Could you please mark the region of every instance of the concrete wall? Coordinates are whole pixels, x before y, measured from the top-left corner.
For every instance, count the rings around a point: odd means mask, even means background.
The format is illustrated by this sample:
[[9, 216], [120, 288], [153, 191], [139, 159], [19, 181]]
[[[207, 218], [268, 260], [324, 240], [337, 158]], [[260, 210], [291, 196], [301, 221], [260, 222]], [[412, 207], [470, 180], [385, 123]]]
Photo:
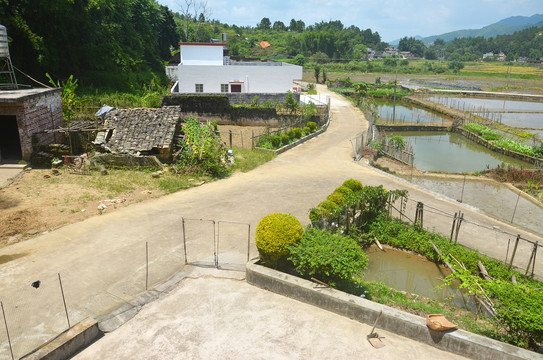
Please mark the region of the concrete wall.
[[530, 351], [462, 330], [451, 330], [444, 332], [440, 332], [429, 329], [426, 325], [424, 318], [333, 289], [323, 287], [309, 281], [249, 262], [246, 268], [246, 281], [253, 285], [324, 309], [366, 324], [373, 325], [378, 315], [382, 310], [382, 315], [377, 327], [414, 340], [431, 345], [437, 348], [470, 358], [480, 360], [519, 359], [541, 359], [541, 355]]
[[201, 66], [189, 65], [178, 65], [179, 93], [195, 93], [195, 84], [203, 84], [203, 93], [221, 93], [221, 84], [230, 84], [234, 82], [242, 84], [242, 93], [285, 93], [293, 88], [293, 80], [298, 80], [302, 78], [302, 67], [295, 65], [281, 63], [281, 66], [261, 65], [266, 63], [256, 63], [252, 65]]
[[[11, 92], [4, 97], [0, 99], [0, 114], [5, 115], [16, 115], [21, 147], [22, 156], [24, 160], [28, 161], [32, 152], [32, 135], [38, 132], [61, 127], [64, 123], [62, 110], [61, 89], [38, 89], [34, 90], [19, 90]], [[52, 134], [42, 134], [38, 137], [39, 141], [39, 145], [47, 145], [55, 142], [55, 136]]]

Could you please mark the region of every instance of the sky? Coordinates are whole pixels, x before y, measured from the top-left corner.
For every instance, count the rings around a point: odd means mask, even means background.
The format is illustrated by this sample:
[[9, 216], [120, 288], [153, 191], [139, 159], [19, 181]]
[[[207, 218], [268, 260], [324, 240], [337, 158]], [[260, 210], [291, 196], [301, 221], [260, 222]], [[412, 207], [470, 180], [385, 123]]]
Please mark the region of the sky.
[[[233, 24], [240, 26], [256, 26], [263, 17], [268, 17], [271, 22], [282, 21], [287, 27], [291, 19], [303, 20], [306, 26], [322, 21], [339, 20], [346, 26], [354, 25], [363, 30], [370, 29], [379, 33], [383, 41], [392, 41], [407, 36], [430, 36], [463, 29], [478, 29], [512, 16], [530, 16], [536, 14], [543, 14], [543, 0], [275, 0], [271, 1], [233, 0], [207, 0], [207, 7], [211, 14], [210, 18], [218, 20], [222, 23]], [[166, 5], [173, 11], [180, 12], [187, 0], [156, 0], [161, 4]], [[201, 3], [206, 0], [192, 0]]]

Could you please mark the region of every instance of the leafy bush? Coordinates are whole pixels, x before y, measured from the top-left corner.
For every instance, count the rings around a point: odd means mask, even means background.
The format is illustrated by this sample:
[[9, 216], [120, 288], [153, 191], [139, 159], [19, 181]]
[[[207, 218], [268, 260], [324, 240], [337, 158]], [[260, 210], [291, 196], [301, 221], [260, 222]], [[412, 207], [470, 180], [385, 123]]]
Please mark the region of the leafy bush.
[[318, 127], [316, 123], [314, 122], [309, 122], [305, 125], [311, 130], [309, 131], [314, 132], [317, 128]]
[[255, 235], [255, 241], [261, 260], [270, 266], [276, 268], [284, 263], [284, 260], [289, 256], [290, 252], [289, 247], [297, 243], [301, 238], [304, 232], [302, 225], [297, 218], [291, 215], [279, 213], [273, 213], [262, 218], [256, 228]]
[[288, 145], [290, 142], [290, 137], [286, 134], [282, 134], [281, 137], [281, 142], [283, 146], [286, 145]]
[[333, 286], [336, 286], [345, 281], [352, 281], [354, 276], [360, 274], [367, 267], [368, 257], [353, 238], [351, 238], [339, 235], [323, 230], [312, 228], [308, 228], [304, 234], [300, 242], [290, 247], [290, 255], [289, 260], [293, 263], [300, 274], [308, 277], [313, 276]]
[[396, 135], [392, 136], [388, 139], [391, 141], [393, 148], [395, 148], [397, 150], [401, 150], [405, 148], [406, 144], [407, 144], [405, 139], [401, 136], [399, 135]]
[[302, 129], [298, 128], [293, 128], [292, 131], [294, 135], [294, 136], [296, 139], [300, 139], [302, 136]]
[[276, 148], [280, 147], [282, 139], [281, 138], [279, 135], [273, 135], [269, 137], [273, 147]]
[[178, 161], [178, 165], [184, 169], [186, 173], [203, 173], [215, 177], [223, 177], [229, 174], [226, 163], [222, 161], [226, 156], [226, 147], [224, 143], [216, 133], [215, 124], [212, 123], [202, 124], [196, 119], [192, 118], [187, 118], [183, 130], [186, 136], [184, 142], [180, 144], [182, 148]]
[[292, 129], [288, 131], [287, 131], [286, 135], [288, 136], [290, 140], [294, 139], [295, 137], [294, 131]]
[[327, 197], [327, 200], [332, 202], [338, 205], [338, 206], [342, 206], [346, 202], [347, 196], [346, 196], [343, 194], [338, 192], [334, 192]]
[[347, 198], [350, 198], [353, 194], [353, 190], [352, 190], [348, 187], [344, 185], [342, 185], [334, 190], [334, 193], [338, 193], [341, 194]]
[[359, 180], [353, 179], [348, 179], [343, 182], [342, 186], [350, 189], [354, 192], [358, 192], [362, 190], [363, 189], [363, 185], [362, 184]]

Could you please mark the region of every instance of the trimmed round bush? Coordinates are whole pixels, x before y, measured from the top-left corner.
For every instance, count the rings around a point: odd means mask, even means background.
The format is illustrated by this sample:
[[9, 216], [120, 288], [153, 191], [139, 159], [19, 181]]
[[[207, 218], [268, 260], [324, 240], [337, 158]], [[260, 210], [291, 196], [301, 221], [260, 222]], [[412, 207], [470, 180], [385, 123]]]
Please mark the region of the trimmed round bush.
[[316, 123], [314, 122], [309, 122], [305, 125], [312, 131], [310, 132], [314, 132], [317, 128], [318, 127]]
[[255, 237], [256, 246], [259, 252], [260, 258], [263, 262], [276, 269], [280, 264], [286, 260], [290, 253], [289, 247], [299, 242], [304, 232], [303, 226], [296, 217], [287, 214], [279, 213], [273, 213], [262, 218], [256, 228]]
[[351, 196], [353, 194], [353, 190], [345, 186], [340, 186], [334, 190], [334, 193], [339, 193], [347, 197]]
[[281, 144], [281, 137], [277, 135], [272, 135], [271, 137], [270, 135], [270, 140], [274, 148], [278, 148]]
[[350, 189], [354, 192], [358, 192], [362, 190], [363, 188], [363, 186], [361, 182], [357, 180], [353, 179], [348, 179], [341, 185], [344, 187], [346, 187]]
[[306, 127], [303, 128], [303, 133], [308, 134], [312, 133], [311, 132], [311, 129], [310, 128], [306, 126]]
[[290, 139], [289, 135], [285, 134], [284, 134], [282, 135], [281, 136], [281, 141], [283, 145], [288, 145], [290, 143]]
[[291, 130], [290, 130], [286, 133], [291, 140], [295, 138], [295, 134], [292, 128]]
[[343, 194], [338, 192], [334, 192], [327, 197], [327, 200], [332, 202], [339, 206], [340, 206], [344, 205], [348, 197]]
[[298, 128], [293, 128], [292, 131], [294, 135], [294, 136], [296, 139], [300, 139], [302, 136], [302, 129]]

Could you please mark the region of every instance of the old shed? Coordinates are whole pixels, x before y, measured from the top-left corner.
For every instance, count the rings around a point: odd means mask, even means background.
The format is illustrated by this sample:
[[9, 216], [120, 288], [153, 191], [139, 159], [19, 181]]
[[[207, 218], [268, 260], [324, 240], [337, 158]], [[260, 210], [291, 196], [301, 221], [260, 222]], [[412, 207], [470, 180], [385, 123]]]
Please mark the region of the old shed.
[[[61, 93], [62, 89], [58, 88], [51, 89], [41, 88], [31, 89], [5, 90], [0, 91], [0, 162], [16, 162], [22, 160], [29, 161], [33, 150], [32, 136], [37, 133], [63, 126], [63, 119]], [[53, 133], [38, 137], [36, 145], [47, 145], [57, 142]]]
[[145, 155], [156, 155], [161, 161], [165, 161], [169, 160], [173, 148], [175, 135], [179, 132], [180, 126], [180, 107], [164, 107], [155, 109], [146, 108], [126, 109], [117, 109], [108, 113], [105, 118], [104, 128], [109, 128], [111, 129], [99, 132], [94, 142], [102, 151], [109, 152], [115, 154], [124, 154], [136, 156]]

